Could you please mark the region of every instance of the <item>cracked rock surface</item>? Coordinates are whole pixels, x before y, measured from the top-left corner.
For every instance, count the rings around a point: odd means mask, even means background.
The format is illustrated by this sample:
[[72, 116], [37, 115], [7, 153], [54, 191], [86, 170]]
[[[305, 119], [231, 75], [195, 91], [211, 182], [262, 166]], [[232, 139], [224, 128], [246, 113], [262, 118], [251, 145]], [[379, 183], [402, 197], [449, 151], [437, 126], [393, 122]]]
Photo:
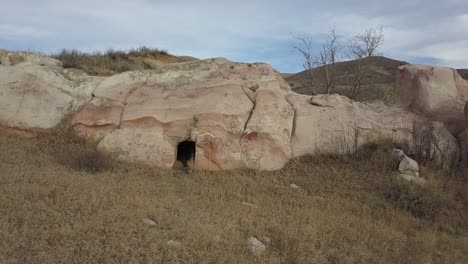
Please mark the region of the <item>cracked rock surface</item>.
[[98, 141], [98, 151], [110, 153], [120, 159], [142, 163], [164, 168], [173, 168], [177, 158], [178, 143], [185, 141], [195, 142], [195, 154], [192, 168], [208, 170], [226, 170], [244, 168], [263, 170], [279, 170], [291, 158], [307, 154], [348, 152], [367, 142], [384, 137], [400, 140], [411, 140], [413, 135], [413, 123], [423, 118], [399, 108], [386, 107], [377, 110], [339, 95], [320, 95], [311, 97], [294, 93], [280, 75], [267, 64], [259, 63], [236, 63], [220, 58], [181, 63], [163, 64], [155, 70], [131, 71], [108, 77], [93, 77], [74, 69], [63, 69], [60, 62], [37, 54], [0, 50], [0, 127], [20, 129], [52, 129], [65, 116], [72, 114], [72, 126], [78, 134]]

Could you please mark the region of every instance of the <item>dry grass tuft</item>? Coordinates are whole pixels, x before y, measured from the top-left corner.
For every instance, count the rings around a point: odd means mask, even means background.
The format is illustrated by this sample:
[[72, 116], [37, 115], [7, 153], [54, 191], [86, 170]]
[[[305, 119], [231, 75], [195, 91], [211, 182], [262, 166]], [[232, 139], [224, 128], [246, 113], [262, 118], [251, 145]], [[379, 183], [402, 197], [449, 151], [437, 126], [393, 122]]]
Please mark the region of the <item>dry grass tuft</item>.
[[149, 69], [154, 69], [155, 61], [164, 63], [179, 62], [178, 57], [169, 54], [167, 50], [162, 50], [143, 46], [139, 48], [126, 51], [110, 49], [103, 53], [101, 52], [88, 53], [75, 50], [63, 50], [56, 54], [50, 56], [56, 59], [62, 61], [64, 68], [74, 68], [82, 70], [91, 75], [103, 76], [107, 76], [127, 71]]
[[[85, 154], [77, 168], [94, 168], [92, 155], [94, 146], [75, 137], [66, 130], [59, 129], [51, 133], [35, 138], [25, 139], [0, 133], [0, 216], [0, 263], [287, 263], [468, 263], [468, 214], [466, 205], [459, 196], [462, 184], [438, 171], [422, 167], [422, 175], [429, 177], [430, 185], [424, 189], [396, 181], [395, 164], [387, 152], [390, 142], [366, 145], [355, 155], [308, 156], [292, 160], [284, 169], [272, 172], [262, 172], [246, 170], [223, 172], [196, 172], [186, 173], [176, 170], [164, 170], [106, 159], [107, 166], [98, 165], [99, 175], [92, 169], [76, 169], [74, 160]], [[272, 242], [263, 256], [254, 257], [246, 250], [245, 241], [250, 236], [271, 238]], [[182, 243], [180, 248], [168, 246], [169, 239]], [[147, 218], [155, 222], [156, 226], [151, 227], [142, 222]], [[259, 208], [247, 207], [243, 202], [254, 204]], [[298, 185], [300, 189], [289, 188], [290, 183]], [[64, 162], [58, 156], [68, 156]]]

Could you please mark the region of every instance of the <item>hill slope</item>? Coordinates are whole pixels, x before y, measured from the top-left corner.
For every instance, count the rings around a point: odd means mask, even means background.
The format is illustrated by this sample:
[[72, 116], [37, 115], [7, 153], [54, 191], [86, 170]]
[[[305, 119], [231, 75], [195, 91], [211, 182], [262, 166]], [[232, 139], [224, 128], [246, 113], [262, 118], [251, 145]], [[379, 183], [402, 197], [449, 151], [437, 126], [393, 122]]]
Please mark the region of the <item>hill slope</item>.
[[468, 80], [468, 69], [459, 69], [457, 70], [458, 72], [464, 79]]
[[[370, 66], [370, 71], [364, 76], [362, 93], [355, 99], [359, 101], [371, 101], [381, 99], [383, 98], [387, 102], [392, 101], [393, 92], [393, 88], [395, 80], [395, 70], [400, 65], [407, 64], [407, 62], [392, 59], [381, 56], [375, 56], [367, 59]], [[337, 83], [337, 89], [331, 92], [349, 96], [348, 78], [354, 63], [354, 61], [344, 61], [336, 64], [336, 70], [338, 78]], [[307, 71], [303, 71], [296, 74], [285, 77], [286, 81], [290, 84], [294, 91], [304, 94], [311, 94], [311, 90], [308, 84], [308, 76]], [[315, 79], [314, 85], [320, 94], [325, 92], [325, 83], [326, 83], [324, 67], [313, 68], [313, 75]]]

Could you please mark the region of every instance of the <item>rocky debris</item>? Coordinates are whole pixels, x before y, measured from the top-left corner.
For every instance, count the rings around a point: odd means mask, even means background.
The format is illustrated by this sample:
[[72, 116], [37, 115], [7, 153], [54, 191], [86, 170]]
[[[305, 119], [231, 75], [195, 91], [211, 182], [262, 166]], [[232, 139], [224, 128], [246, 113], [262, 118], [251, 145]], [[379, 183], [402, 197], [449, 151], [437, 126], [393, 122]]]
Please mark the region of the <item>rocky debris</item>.
[[144, 220], [143, 218], [143, 223], [148, 226], [151, 227], [155, 227], [157, 225], [153, 220], [146, 218]]
[[398, 67], [396, 93], [401, 105], [406, 108], [416, 113], [424, 115], [435, 121], [442, 121], [453, 136], [459, 133], [464, 129], [464, 118], [463, 111], [465, 103], [468, 99], [468, 82], [461, 77], [456, 70], [445, 67], [437, 67], [426, 65], [405, 65]]
[[293, 183], [291, 183], [290, 186], [290, 188], [295, 189], [299, 189], [301, 188], [297, 185]]
[[258, 209], [259, 207], [253, 204], [245, 202], [242, 202], [242, 204], [253, 208]]
[[247, 248], [249, 251], [249, 252], [255, 256], [259, 256], [265, 252], [266, 248], [264, 244], [257, 239], [253, 237], [249, 237], [247, 240]]
[[175, 248], [180, 248], [182, 247], [182, 243], [178, 241], [170, 240], [167, 243], [168, 246]]
[[419, 177], [419, 167], [417, 162], [409, 157], [405, 155], [404, 155], [400, 162], [398, 169], [401, 174], [410, 175], [412, 176]]
[[424, 178], [419, 177], [419, 167], [417, 162], [406, 155], [402, 150], [398, 149], [392, 149], [392, 155], [400, 161], [398, 169], [401, 178], [410, 181], [420, 184], [423, 184], [427, 182]]

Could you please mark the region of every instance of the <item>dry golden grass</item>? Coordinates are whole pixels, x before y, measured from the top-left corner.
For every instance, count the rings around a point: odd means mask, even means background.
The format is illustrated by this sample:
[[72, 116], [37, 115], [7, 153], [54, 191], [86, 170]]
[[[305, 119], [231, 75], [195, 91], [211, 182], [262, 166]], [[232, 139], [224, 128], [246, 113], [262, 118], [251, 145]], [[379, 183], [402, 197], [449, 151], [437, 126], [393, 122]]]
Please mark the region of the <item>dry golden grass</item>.
[[[418, 187], [397, 181], [394, 172], [396, 163], [390, 159], [383, 145], [368, 145], [354, 156], [335, 156], [305, 157], [291, 161], [284, 169], [273, 172], [258, 172], [246, 170], [226, 172], [192, 172], [187, 174], [177, 170], [161, 170], [140, 165], [117, 162], [103, 156], [96, 156], [92, 144], [87, 144], [65, 132], [57, 132], [49, 135], [27, 139], [0, 133], [0, 263], [341, 263], [468, 263], [467, 207], [459, 178], [443, 177], [442, 172], [423, 168], [423, 174], [432, 178], [428, 187]], [[272, 243], [261, 257], [253, 257], [245, 248], [246, 239], [251, 236], [272, 238]], [[183, 243], [181, 249], [167, 246], [169, 239]], [[151, 228], [141, 221], [147, 217], [158, 224]], [[289, 188], [291, 182], [301, 186], [300, 190]], [[256, 204], [257, 209], [242, 204], [242, 202]]]
[[170, 54], [165, 50], [163, 50], [142, 46], [142, 47], [126, 51], [110, 49], [103, 53], [101, 52], [88, 53], [75, 50], [63, 50], [59, 53], [51, 55], [51, 57], [60, 60], [65, 68], [74, 68], [82, 70], [91, 75], [104, 76], [108, 76], [127, 71], [149, 69], [153, 69], [157, 67], [158, 63], [169, 63], [182, 62], [196, 60], [195, 58], [187, 56], [178, 57]]

